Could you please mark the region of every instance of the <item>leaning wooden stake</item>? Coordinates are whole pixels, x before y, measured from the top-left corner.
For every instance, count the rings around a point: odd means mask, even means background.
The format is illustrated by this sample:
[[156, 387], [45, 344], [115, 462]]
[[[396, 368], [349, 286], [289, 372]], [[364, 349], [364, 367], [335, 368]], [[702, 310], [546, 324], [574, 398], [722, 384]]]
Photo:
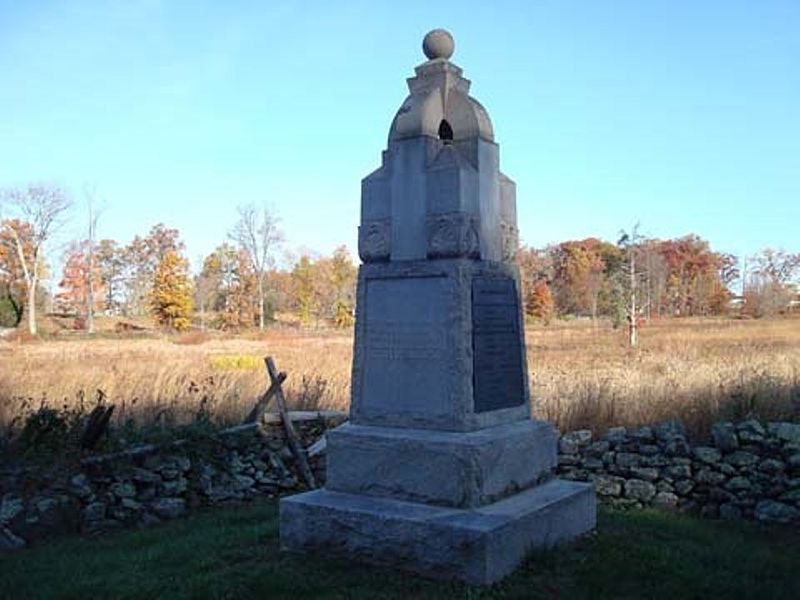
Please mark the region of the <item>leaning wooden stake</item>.
[[103, 434], [107, 430], [115, 405], [106, 406], [102, 405], [98, 405], [93, 410], [88, 417], [80, 438], [80, 445], [82, 449], [92, 449]]
[[263, 419], [270, 401], [280, 388], [280, 387], [287, 377], [286, 372], [280, 372], [275, 380], [273, 380], [267, 392], [261, 397], [245, 419], [244, 418], [243, 424], [260, 423]]
[[299, 467], [301, 473], [308, 487], [312, 489], [316, 489], [316, 483], [308, 463], [306, 455], [292, 424], [292, 421], [287, 411], [285, 399], [279, 378], [281, 374], [278, 372], [273, 360], [271, 357], [266, 357], [265, 361], [270, 379], [272, 383], [271, 388], [276, 387], [274, 394], [284, 428], [289, 444], [290, 449]]

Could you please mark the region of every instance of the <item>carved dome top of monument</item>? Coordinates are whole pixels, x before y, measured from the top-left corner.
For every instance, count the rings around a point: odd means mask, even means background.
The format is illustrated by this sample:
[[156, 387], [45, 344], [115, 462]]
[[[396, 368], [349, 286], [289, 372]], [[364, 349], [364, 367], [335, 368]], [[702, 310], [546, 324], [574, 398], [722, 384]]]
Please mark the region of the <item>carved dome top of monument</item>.
[[434, 29], [426, 34], [423, 40], [423, 51], [426, 57], [431, 60], [438, 59], [448, 59], [452, 56], [454, 49], [454, 40], [451, 34], [446, 29]]
[[416, 76], [407, 80], [410, 93], [396, 114], [391, 127], [389, 137], [390, 141], [416, 137], [422, 135], [452, 141], [459, 141], [478, 138], [494, 142], [493, 128], [488, 114], [483, 106], [469, 95], [470, 81], [462, 77], [462, 69], [447, 60], [453, 54], [454, 44], [451, 34], [443, 29], [435, 29], [427, 34], [423, 41], [423, 49], [429, 60], [415, 68]]

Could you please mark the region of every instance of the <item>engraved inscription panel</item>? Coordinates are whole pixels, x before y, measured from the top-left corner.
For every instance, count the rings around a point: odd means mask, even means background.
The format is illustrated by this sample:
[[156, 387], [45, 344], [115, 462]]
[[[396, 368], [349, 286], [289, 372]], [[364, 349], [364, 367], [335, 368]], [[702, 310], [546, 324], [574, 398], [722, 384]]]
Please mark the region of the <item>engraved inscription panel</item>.
[[367, 328], [367, 348], [373, 357], [385, 360], [422, 360], [437, 359], [444, 345], [440, 331], [432, 331], [429, 325], [411, 324], [395, 320], [372, 322], [372, 326]]
[[445, 277], [420, 277], [416, 278], [376, 279], [367, 281], [364, 368], [362, 378], [362, 410], [366, 415], [412, 413], [419, 416], [444, 414], [452, 410], [448, 405], [447, 367], [452, 361], [452, 351], [447, 341], [447, 304], [449, 300]]
[[518, 297], [514, 281], [510, 279], [498, 279], [478, 278], [473, 281], [472, 292], [474, 409], [476, 413], [518, 406], [524, 403], [523, 359], [520, 341], [520, 331]]

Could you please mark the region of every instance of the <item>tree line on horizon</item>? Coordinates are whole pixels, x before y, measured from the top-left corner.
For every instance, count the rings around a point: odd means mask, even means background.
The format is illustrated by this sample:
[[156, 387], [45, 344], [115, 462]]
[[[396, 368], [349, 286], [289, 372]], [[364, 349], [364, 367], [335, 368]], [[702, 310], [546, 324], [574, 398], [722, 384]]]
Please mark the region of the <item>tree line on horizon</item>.
[[55, 311], [64, 314], [86, 315], [89, 280], [95, 282], [94, 312], [125, 317], [152, 317], [157, 323], [170, 329], [185, 330], [194, 324], [200, 327], [232, 331], [265, 327], [278, 312], [294, 314], [303, 325], [322, 320], [343, 327], [352, 323], [356, 269], [345, 247], [337, 248], [331, 256], [301, 255], [287, 271], [275, 267], [271, 250], [264, 251], [262, 243], [275, 244], [280, 235], [268, 210], [257, 211], [251, 207], [243, 207], [233, 232], [242, 226], [242, 214], [258, 214], [259, 221], [249, 234], [240, 238], [234, 233], [204, 258], [198, 274], [190, 274], [183, 244], [179, 232], [160, 223], [153, 226], [146, 236], [136, 236], [126, 245], [108, 239], [100, 240], [96, 246], [93, 277], [89, 278], [87, 241], [72, 245], [66, 256], [64, 273], [59, 285], [62, 291], [55, 296]]
[[[0, 326], [17, 327], [27, 315], [29, 333], [36, 334], [36, 307], [75, 317], [76, 327], [92, 331], [95, 314], [152, 318], [159, 326], [180, 331], [193, 326], [226, 330], [264, 328], [277, 313], [292, 314], [300, 323], [322, 322], [344, 328], [353, 322], [357, 268], [344, 245], [328, 256], [299, 255], [285, 268], [278, 268], [275, 257], [283, 239], [276, 216], [267, 208], [250, 205], [239, 207], [225, 239], [203, 260], [198, 273], [191, 274], [179, 230], [158, 223], [145, 235], [137, 235], [127, 243], [109, 239], [96, 239], [97, 215], [92, 211], [91, 192], [86, 192], [89, 211], [87, 236], [67, 244], [60, 278], [50, 273], [43, 248], [73, 205], [67, 192], [55, 186], [34, 185], [0, 191]], [[567, 241], [541, 248], [521, 247], [518, 253], [523, 309], [528, 319], [544, 322], [566, 317], [609, 318], [616, 326], [627, 322], [634, 330], [637, 320], [671, 316], [700, 316], [736, 313], [759, 317], [785, 312], [798, 303], [797, 277], [800, 272], [800, 254], [768, 249], [747, 260], [741, 270], [736, 256], [713, 251], [707, 241], [694, 234], [666, 240], [644, 238], [634, 229], [613, 243], [596, 238]], [[58, 279], [59, 292], [50, 296], [41, 282]]]
[[665, 317], [739, 314], [755, 317], [773, 316], [788, 311], [799, 304], [797, 277], [800, 272], [800, 254], [767, 248], [744, 261], [742, 269], [737, 256], [713, 251], [708, 242], [695, 234], [664, 240], [641, 237], [635, 229], [629, 233], [623, 232], [617, 243], [591, 238], [563, 242], [542, 248], [522, 247], [517, 257], [522, 283], [524, 311], [531, 318], [546, 321], [556, 317], [573, 316], [594, 318], [607, 317], [616, 325], [637, 320]]
[[[27, 317], [28, 332], [37, 334], [37, 314], [45, 310], [63, 316], [75, 316], [75, 329], [93, 330], [94, 316], [147, 317], [164, 328], [182, 331], [194, 325], [231, 331], [266, 326], [277, 312], [291, 313], [303, 324], [323, 321], [344, 328], [352, 323], [355, 300], [356, 267], [344, 245], [328, 256], [317, 256], [307, 252], [292, 260], [288, 270], [276, 267], [276, 255], [283, 238], [275, 216], [266, 206], [242, 205], [231, 218], [231, 227], [215, 249], [203, 259], [199, 272], [192, 275], [180, 232], [159, 222], [145, 235], [136, 235], [128, 243], [95, 237], [97, 222], [89, 205], [88, 237], [70, 241], [64, 250], [62, 274], [52, 274], [42, 248], [73, 207], [69, 194], [61, 188], [37, 184], [21, 188], [0, 190], [0, 327], [16, 327]], [[59, 292], [50, 294], [41, 284], [45, 279], [58, 283]]]

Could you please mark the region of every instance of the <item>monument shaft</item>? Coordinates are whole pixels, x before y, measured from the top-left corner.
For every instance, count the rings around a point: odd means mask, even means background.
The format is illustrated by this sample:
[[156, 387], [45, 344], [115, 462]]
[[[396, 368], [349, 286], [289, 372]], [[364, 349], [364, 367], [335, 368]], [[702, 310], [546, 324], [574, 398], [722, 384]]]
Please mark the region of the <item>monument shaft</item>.
[[408, 82], [410, 93], [394, 118], [381, 167], [363, 180], [358, 252], [364, 264], [359, 269], [350, 422], [328, 433], [327, 488], [281, 501], [281, 541], [286, 549], [326, 551], [374, 563], [393, 564], [424, 574], [488, 584], [506, 575], [535, 547], [549, 546], [591, 529], [595, 522], [595, 497], [591, 485], [553, 480], [557, 445], [553, 426], [530, 419], [528, 380], [517, 270], [513, 261], [517, 246], [515, 184], [499, 171], [499, 154], [488, 113], [468, 93], [470, 84], [449, 60], [454, 45], [448, 32], [433, 30], [422, 43], [428, 59]]

